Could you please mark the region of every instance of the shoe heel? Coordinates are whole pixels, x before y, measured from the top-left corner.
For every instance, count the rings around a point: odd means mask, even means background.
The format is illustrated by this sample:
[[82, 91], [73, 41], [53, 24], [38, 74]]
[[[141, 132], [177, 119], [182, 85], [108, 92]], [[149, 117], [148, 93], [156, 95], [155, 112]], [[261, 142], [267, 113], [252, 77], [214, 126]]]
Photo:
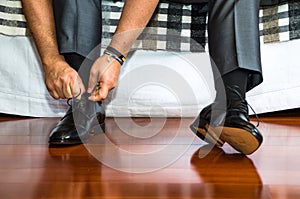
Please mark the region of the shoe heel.
[[197, 119], [194, 123], [190, 125], [191, 130], [202, 140], [210, 144], [217, 145], [215, 146], [221, 147], [224, 145], [224, 141], [220, 139], [220, 134], [219, 132], [215, 132], [214, 128], [213, 128], [209, 125], [209, 121], [207, 119], [200, 117], [200, 120]]

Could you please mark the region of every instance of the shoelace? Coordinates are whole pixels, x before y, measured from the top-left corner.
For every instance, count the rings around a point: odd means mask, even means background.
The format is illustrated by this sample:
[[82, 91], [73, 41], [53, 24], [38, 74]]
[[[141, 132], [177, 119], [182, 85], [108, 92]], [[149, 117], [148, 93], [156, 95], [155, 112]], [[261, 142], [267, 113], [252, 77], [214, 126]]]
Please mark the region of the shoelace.
[[243, 102], [249, 107], [250, 107], [250, 108], [254, 114], [256, 118], [257, 122], [256, 128], [257, 127], [258, 127], [261, 121], [255, 111], [252, 107], [247, 101], [248, 100], [245, 100], [243, 96], [242, 97], [239, 91], [238, 93], [238, 89], [240, 89], [236, 86], [237, 87], [233, 88], [229, 86], [227, 86], [227, 88], [236, 94], [242, 101]]
[[[71, 98], [68, 98], [67, 101], [68, 106], [72, 107], [72, 112], [71, 112], [68, 114], [73, 114], [74, 109], [79, 110], [80, 110], [81, 113], [86, 116], [84, 111], [82, 111], [86, 106], [86, 100], [80, 99], [81, 100], [77, 99], [81, 94], [81, 88], [79, 94]], [[76, 107], [73, 106], [71, 101], [73, 101], [74, 99], [76, 103]], [[66, 115], [68, 115], [67, 113]]]
[[[68, 111], [61, 119], [62, 120], [66, 117], [71, 114], [73, 114], [73, 108], [72, 109], [72, 111]], [[73, 107], [72, 104], [70, 101], [74, 99], [72, 98], [68, 98], [67, 101], [68, 106], [71, 107]]]
[[74, 99], [75, 99], [81, 95], [81, 88], [79, 94], [71, 98], [69, 98], [67, 99], [67, 103], [71, 108], [72, 104], [69, 102]]

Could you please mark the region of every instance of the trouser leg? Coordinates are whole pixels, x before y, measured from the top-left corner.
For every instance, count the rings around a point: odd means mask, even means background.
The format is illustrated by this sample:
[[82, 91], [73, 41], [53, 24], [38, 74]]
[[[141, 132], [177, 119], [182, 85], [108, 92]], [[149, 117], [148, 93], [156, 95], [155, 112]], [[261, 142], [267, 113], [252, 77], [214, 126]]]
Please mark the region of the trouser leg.
[[[263, 137], [257, 128], [249, 121], [248, 112], [248, 105], [245, 99], [245, 92], [262, 82], [259, 39], [258, 22], [259, 0], [209, 0], [209, 20], [208, 25], [209, 49], [211, 57], [217, 94], [215, 102], [204, 108], [191, 126], [191, 128], [196, 134], [200, 138], [209, 143], [221, 146], [226, 142], [239, 152], [247, 155], [252, 153], [257, 150], [263, 141]], [[225, 87], [221, 87], [223, 82]], [[221, 94], [225, 92], [226, 96]]]
[[[90, 53], [96, 46], [100, 44], [101, 40], [102, 28], [102, 19], [101, 0], [53, 0], [53, 5], [55, 22], [56, 26], [57, 40], [59, 48], [60, 53], [76, 53], [85, 57], [89, 56], [99, 56], [97, 55], [91, 55]], [[94, 57], [90, 58], [94, 60]]]
[[247, 91], [253, 88], [262, 82], [261, 58], [260, 53], [259, 26], [259, 8], [260, 0], [209, 0], [208, 25], [209, 50], [212, 62], [214, 74], [216, 82], [221, 78], [235, 70], [244, 69], [249, 71], [248, 78], [245, 79], [246, 89]]
[[72, 67], [79, 72], [79, 74], [83, 81], [85, 86], [88, 86], [88, 81], [90, 68], [92, 64], [92, 60], [96, 59], [99, 55], [100, 51], [95, 50], [95, 48], [99, 48], [100, 46], [102, 30], [102, 19], [101, 0], [53, 0], [53, 5], [55, 22], [56, 26], [56, 35], [60, 53], [63, 54], [68, 64]]

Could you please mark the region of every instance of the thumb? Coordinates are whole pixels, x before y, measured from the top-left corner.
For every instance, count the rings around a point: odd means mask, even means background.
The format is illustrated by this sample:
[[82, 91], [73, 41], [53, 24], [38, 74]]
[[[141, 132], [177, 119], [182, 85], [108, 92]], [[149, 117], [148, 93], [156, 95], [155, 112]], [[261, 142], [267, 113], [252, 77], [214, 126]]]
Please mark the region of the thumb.
[[98, 73], [95, 73], [91, 72], [90, 75], [89, 79], [88, 88], [87, 92], [90, 94], [94, 91], [94, 88], [96, 88], [98, 81], [99, 83], [98, 78]]
[[71, 87], [72, 93], [74, 97], [79, 97], [79, 99], [84, 92], [85, 94], [85, 88], [83, 83], [80, 77], [78, 76], [75, 81], [73, 85]]
[[88, 99], [92, 101], [99, 101], [103, 100], [107, 97], [109, 90], [109, 89], [106, 84], [101, 84], [101, 85], [100, 89], [95, 92], [90, 96], [89, 97]]

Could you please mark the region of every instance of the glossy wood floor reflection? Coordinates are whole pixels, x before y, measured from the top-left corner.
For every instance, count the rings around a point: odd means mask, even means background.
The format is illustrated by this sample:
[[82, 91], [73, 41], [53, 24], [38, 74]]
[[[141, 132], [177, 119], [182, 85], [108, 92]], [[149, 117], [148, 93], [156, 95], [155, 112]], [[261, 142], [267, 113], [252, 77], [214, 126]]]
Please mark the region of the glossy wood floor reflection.
[[262, 122], [259, 127], [264, 136], [264, 141], [260, 149], [255, 153], [249, 156], [241, 155], [225, 144], [223, 148], [214, 148], [197, 139], [190, 131], [188, 127], [192, 120], [191, 118], [150, 119], [142, 118], [109, 118], [106, 122], [106, 134], [92, 135], [88, 144], [66, 147], [49, 147], [47, 143], [49, 132], [59, 120], [58, 118], [28, 118], [4, 116], [0, 117], [0, 199], [33, 199], [37, 198], [52, 199], [126, 198], [130, 199], [151, 198], [210, 198], [263, 199], [267, 198], [282, 199], [300, 199], [300, 116], [286, 115], [279, 116], [265, 115], [261, 116]]

